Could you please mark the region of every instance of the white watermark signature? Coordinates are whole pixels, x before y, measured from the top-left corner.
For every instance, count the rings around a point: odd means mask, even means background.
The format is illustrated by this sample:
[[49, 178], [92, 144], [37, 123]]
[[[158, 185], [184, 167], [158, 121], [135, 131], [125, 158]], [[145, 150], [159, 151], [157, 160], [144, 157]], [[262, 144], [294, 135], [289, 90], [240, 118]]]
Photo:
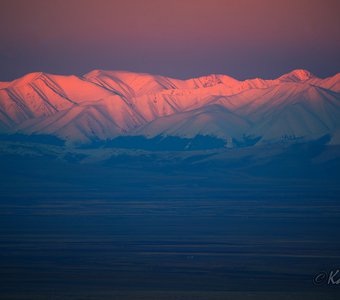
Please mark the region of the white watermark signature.
[[326, 285], [324, 284], [331, 285], [339, 285], [340, 287], [340, 270], [338, 269], [336, 270], [331, 270], [328, 272], [321, 272], [315, 275], [313, 279], [313, 283], [316, 285]]

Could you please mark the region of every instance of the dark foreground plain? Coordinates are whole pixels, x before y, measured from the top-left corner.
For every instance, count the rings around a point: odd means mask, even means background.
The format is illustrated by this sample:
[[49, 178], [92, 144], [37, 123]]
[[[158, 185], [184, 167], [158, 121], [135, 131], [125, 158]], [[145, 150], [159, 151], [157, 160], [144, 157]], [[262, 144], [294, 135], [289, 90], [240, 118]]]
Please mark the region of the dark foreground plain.
[[[35, 147], [26, 145], [25, 152], [4, 150], [1, 156], [0, 249], [0, 299], [225, 299], [340, 299], [340, 285], [323, 283], [315, 285], [313, 278], [319, 273], [340, 269], [340, 220], [339, 149], [335, 147], [293, 146], [281, 152], [272, 148], [234, 152], [229, 150], [191, 153], [120, 152], [100, 160], [87, 160], [86, 154], [67, 150], [61, 159], [57, 148], [37, 152]], [[12, 144], [5, 147], [16, 149], [24, 146]]]

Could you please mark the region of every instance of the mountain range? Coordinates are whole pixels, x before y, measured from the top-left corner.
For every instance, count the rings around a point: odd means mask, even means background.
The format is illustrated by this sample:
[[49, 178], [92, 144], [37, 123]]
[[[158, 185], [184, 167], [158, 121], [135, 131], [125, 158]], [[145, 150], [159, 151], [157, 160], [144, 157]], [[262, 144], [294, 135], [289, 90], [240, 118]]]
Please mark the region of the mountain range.
[[228, 148], [240, 145], [272, 143], [286, 141], [312, 141], [328, 135], [328, 144], [340, 144], [340, 73], [324, 79], [318, 77], [305, 70], [295, 70], [276, 79], [266, 80], [258, 78], [241, 81], [225, 75], [211, 75], [185, 80], [176, 79], [160, 76], [122, 71], [110, 71], [96, 70], [82, 76], [65, 76], [42, 73], [31, 73], [11, 82], [0, 82], [0, 134], [5, 135], [21, 134], [26, 135], [52, 135], [64, 140], [69, 144], [87, 144], [96, 141], [107, 141], [122, 137], [130, 137], [141, 136], [147, 139], [175, 137], [189, 140], [199, 136], [211, 137], [223, 140]]

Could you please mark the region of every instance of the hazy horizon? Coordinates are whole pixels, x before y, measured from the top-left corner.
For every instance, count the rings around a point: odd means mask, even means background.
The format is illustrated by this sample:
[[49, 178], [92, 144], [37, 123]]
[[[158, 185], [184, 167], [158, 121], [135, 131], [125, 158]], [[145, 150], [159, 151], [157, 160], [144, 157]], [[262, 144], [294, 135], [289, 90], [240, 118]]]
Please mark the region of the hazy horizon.
[[263, 0], [254, 2], [249, 0], [235, 1], [212, 0], [162, 1], [149, 0], [143, 1], [60, 1], [56, 2], [36, 0], [28, 1], [5, 1], [1, 1], [0, 20], [0, 81], [9, 81], [34, 71], [40, 71], [56, 74], [74, 74], [81, 75], [94, 69], [125, 70], [163, 75], [182, 79], [211, 74], [225, 74], [240, 79], [259, 77], [266, 79], [277, 77], [294, 69], [306, 69], [321, 77], [330, 76], [340, 70], [339, 51], [340, 53], [340, 21], [339, 17], [340, 3], [334, 0], [320, 1], [273, 1]]
[[63, 76], [70, 76], [74, 75], [77, 76], [82, 77], [91, 72], [96, 71], [123, 72], [141, 74], [147, 74], [155, 76], [161, 76], [181, 80], [187, 80], [206, 76], [215, 75], [225, 75], [233, 78], [237, 80], [241, 81], [258, 78], [266, 80], [271, 80], [276, 79], [284, 75], [290, 74], [292, 72], [301, 70], [309, 72], [316, 77], [323, 79], [331, 77], [336, 75], [340, 73], [340, 71], [323, 76], [321, 76], [318, 74], [311, 72], [307, 69], [303, 69], [297, 68], [290, 69], [286, 72], [273, 77], [258, 76], [256, 77], [242, 78], [233, 76], [227, 73], [206, 73], [199, 75], [190, 77], [168, 76], [163, 74], [129, 70], [125, 69], [108, 69], [102, 68], [104, 69], [92, 69], [86, 72], [82, 73], [66, 73], [46, 72], [41, 70], [37, 70], [23, 74], [17, 77], [10, 80], [0, 80], [0, 82], [10, 82], [23, 77], [29, 74], [36, 73], [43, 73], [52, 75]]

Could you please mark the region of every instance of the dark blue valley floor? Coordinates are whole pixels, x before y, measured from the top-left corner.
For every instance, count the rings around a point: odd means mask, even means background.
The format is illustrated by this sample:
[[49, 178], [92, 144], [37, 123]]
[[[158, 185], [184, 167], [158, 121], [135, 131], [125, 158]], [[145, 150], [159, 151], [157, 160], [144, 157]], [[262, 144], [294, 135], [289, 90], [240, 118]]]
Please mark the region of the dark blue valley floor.
[[285, 295], [306, 295], [288, 299], [312, 299], [311, 294], [317, 295], [315, 299], [336, 299], [339, 295], [340, 285], [315, 285], [312, 280], [317, 273], [340, 269], [340, 213], [339, 188], [336, 180], [321, 181], [317, 179], [279, 179], [245, 176], [228, 176], [220, 169], [182, 170], [167, 172], [135, 166], [123, 167], [119, 165], [84, 165], [44, 160], [35, 161], [27, 159], [21, 168], [13, 169], [15, 162], [9, 160], [3, 161], [3, 176], [1, 180], [0, 225], [0, 294], [2, 299], [267, 299], [265, 295], [279, 299]]

